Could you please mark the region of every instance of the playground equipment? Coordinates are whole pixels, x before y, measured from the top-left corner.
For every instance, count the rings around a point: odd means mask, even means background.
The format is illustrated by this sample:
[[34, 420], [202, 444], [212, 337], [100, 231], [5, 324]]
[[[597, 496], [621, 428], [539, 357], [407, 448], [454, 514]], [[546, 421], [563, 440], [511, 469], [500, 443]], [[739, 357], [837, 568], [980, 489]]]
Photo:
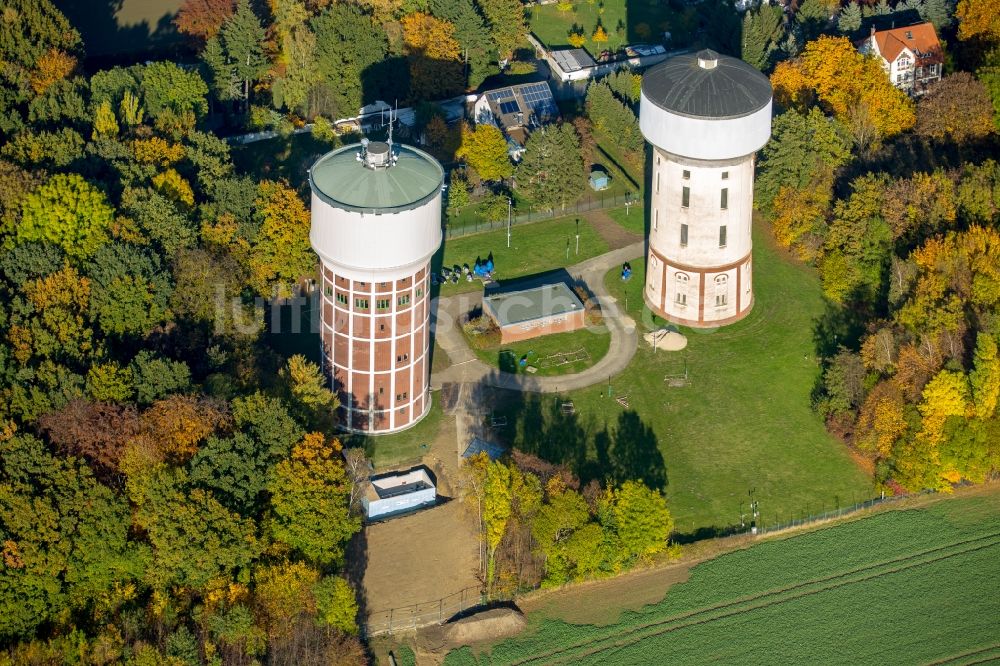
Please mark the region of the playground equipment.
[[538, 363], [539, 367], [544, 368], [556, 367], [580, 361], [585, 361], [590, 359], [590, 354], [583, 348], [573, 351], [553, 354], [540, 359]]

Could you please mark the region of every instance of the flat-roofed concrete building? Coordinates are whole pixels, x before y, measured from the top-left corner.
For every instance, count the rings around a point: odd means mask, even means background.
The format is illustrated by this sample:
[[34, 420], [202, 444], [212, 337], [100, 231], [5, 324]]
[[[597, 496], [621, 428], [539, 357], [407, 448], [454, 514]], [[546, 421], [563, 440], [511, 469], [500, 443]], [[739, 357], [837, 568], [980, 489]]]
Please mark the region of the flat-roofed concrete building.
[[396, 472], [372, 477], [362, 499], [362, 505], [368, 520], [388, 517], [436, 504], [436, 487], [428, 471], [420, 466], [405, 472]]
[[653, 312], [673, 322], [694, 327], [713, 327], [737, 321], [747, 315], [753, 305], [751, 239], [755, 153], [769, 141], [773, 93], [768, 78], [743, 61], [704, 49], [696, 54], [679, 55], [647, 70], [641, 83], [640, 130], [653, 146], [645, 300]]
[[310, 240], [321, 261], [322, 342], [328, 374], [340, 400], [340, 424], [345, 430], [375, 434], [393, 432], [411, 426], [425, 415], [430, 405], [429, 261], [441, 244], [441, 194], [444, 172], [440, 164], [427, 153], [405, 145], [366, 141], [337, 149], [319, 158], [310, 171], [312, 221]]
[[484, 296], [483, 301], [483, 310], [497, 325], [501, 332], [501, 343], [505, 344], [533, 338], [554, 333], [568, 332], [582, 328], [586, 325], [585, 308], [579, 297], [564, 282], [559, 282], [521, 290]]

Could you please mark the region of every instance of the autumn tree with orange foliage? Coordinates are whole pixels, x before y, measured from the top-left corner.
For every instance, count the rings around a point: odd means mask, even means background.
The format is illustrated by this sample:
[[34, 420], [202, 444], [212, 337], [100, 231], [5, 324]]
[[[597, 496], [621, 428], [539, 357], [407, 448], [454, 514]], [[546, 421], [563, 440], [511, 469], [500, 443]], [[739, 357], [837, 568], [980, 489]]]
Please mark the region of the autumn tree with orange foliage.
[[236, 6], [235, 0], [186, 0], [179, 9], [174, 19], [174, 23], [178, 31], [198, 39], [206, 40], [217, 35], [223, 23], [234, 14]]
[[[959, 481], [981, 482], [1000, 466], [1000, 422], [996, 411], [1000, 387], [1000, 362], [997, 333], [990, 324], [1000, 311], [1000, 234], [995, 229], [973, 226], [966, 230], [928, 239], [904, 260], [893, 260], [893, 296], [890, 321], [876, 323], [862, 341], [860, 357], [868, 374], [864, 382], [870, 386], [857, 410], [857, 420], [850, 440], [856, 449], [875, 464], [877, 481], [891, 480], [907, 490], [933, 489], [946, 492]], [[974, 339], [976, 346], [970, 362], [966, 341]]]
[[183, 395], [174, 395], [156, 402], [140, 416], [142, 434], [136, 438], [135, 443], [147, 459], [158, 460], [166, 459], [176, 463], [188, 460], [198, 451], [199, 444], [212, 433], [229, 422], [229, 415], [224, 405], [209, 399]]
[[956, 7], [956, 15], [959, 20], [959, 28], [958, 35], [960, 39], [967, 40], [979, 37], [987, 41], [1000, 41], [1000, 2], [996, 0], [959, 0]]
[[861, 55], [847, 38], [822, 36], [806, 45], [801, 55], [795, 60], [779, 63], [771, 77], [775, 100], [783, 107], [804, 109], [816, 102], [850, 127], [856, 139], [861, 137], [863, 125], [869, 123], [875, 129], [875, 142], [908, 130], [914, 126], [916, 118], [913, 102], [901, 91], [892, 86], [887, 76], [875, 59]]
[[460, 57], [460, 46], [454, 36], [455, 28], [451, 23], [421, 12], [416, 12], [404, 16], [401, 21], [404, 47], [409, 60], [410, 74], [410, 96], [414, 99], [435, 99], [459, 93], [465, 86]]

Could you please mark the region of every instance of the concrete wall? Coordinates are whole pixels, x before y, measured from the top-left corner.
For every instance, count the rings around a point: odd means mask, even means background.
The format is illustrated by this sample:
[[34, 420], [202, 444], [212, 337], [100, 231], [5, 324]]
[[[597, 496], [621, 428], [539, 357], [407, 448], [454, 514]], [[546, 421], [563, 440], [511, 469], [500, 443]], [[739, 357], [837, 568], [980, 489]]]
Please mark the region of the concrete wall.
[[640, 101], [640, 128], [647, 141], [667, 152], [694, 159], [711, 160], [724, 160], [748, 156], [763, 147], [769, 139], [772, 109], [770, 101], [761, 109], [751, 114], [737, 118], [719, 119], [685, 116], [666, 111], [649, 100], [643, 92]]
[[580, 329], [586, 326], [585, 311], [577, 310], [532, 321], [510, 325], [501, 328], [501, 344], [506, 344], [539, 337], [550, 334], [568, 332]]
[[310, 234], [311, 245], [325, 263], [339, 266], [346, 270], [355, 269], [361, 271], [400, 269], [404, 273], [414, 266], [427, 261], [436, 252], [442, 241], [441, 214], [441, 192], [419, 207], [394, 213], [382, 213], [350, 211], [330, 205], [312, 192], [311, 199], [312, 223]]
[[[692, 326], [713, 326], [734, 321], [745, 315], [752, 305], [751, 236], [754, 172], [754, 156], [718, 161], [690, 160], [654, 147], [652, 163], [647, 279], [644, 291], [647, 304], [658, 314], [672, 321]], [[725, 226], [725, 245], [720, 245], [720, 229]], [[686, 243], [682, 243], [682, 226], [687, 226]], [[684, 188], [688, 189], [688, 205], [684, 206]], [[722, 191], [726, 190], [726, 208], [722, 207]]]

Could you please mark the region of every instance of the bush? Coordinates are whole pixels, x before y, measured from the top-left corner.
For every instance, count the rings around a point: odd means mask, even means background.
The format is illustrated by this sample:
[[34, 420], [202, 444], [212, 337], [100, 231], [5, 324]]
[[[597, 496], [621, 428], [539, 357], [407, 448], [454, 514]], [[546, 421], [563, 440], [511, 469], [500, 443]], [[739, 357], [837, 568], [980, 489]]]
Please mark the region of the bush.
[[481, 314], [477, 316], [469, 317], [462, 325], [463, 332], [470, 344], [476, 349], [483, 350], [498, 346], [501, 341], [501, 333], [499, 328], [493, 320], [487, 316]]

